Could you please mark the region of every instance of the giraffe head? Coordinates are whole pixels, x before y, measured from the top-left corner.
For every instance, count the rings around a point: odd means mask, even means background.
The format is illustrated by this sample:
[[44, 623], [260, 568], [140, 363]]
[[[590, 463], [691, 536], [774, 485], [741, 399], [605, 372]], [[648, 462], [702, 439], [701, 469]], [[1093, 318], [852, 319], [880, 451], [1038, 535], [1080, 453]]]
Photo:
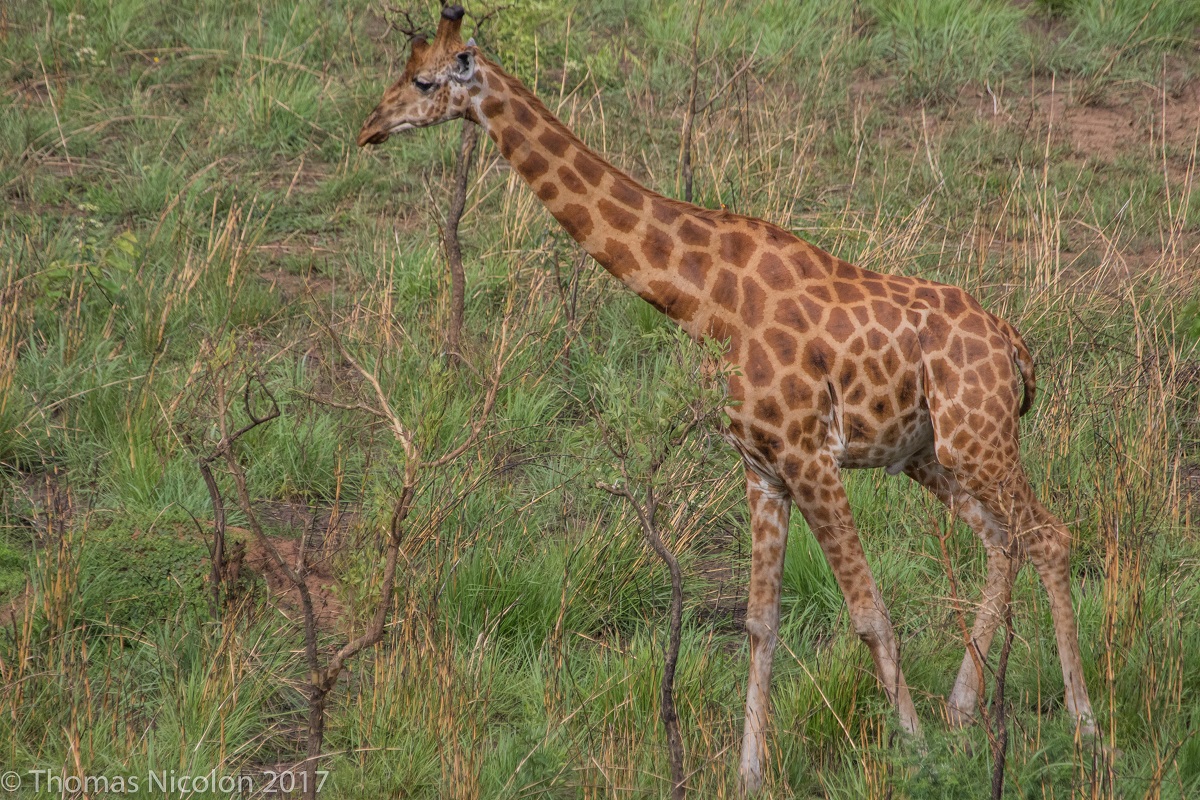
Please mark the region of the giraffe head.
[[383, 98], [364, 123], [357, 139], [358, 146], [383, 143], [392, 133], [433, 125], [469, 114], [470, 102], [469, 88], [476, 75], [476, 50], [473, 41], [463, 44], [460, 31], [464, 10], [460, 5], [443, 7], [436, 35], [431, 43], [421, 38], [413, 39], [410, 57], [399, 80], [385, 92]]

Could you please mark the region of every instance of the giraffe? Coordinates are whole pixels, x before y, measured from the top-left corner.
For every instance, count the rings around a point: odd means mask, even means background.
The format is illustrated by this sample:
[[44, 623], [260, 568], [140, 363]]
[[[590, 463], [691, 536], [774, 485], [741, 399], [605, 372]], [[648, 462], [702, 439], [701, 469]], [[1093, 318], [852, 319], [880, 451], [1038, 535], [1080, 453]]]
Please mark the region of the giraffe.
[[1018, 332], [959, 287], [860, 269], [768, 222], [673, 200], [645, 188], [589, 149], [523, 85], [461, 38], [462, 7], [444, 7], [434, 40], [415, 39], [405, 70], [365, 121], [357, 139], [359, 146], [383, 143], [391, 134], [463, 117], [481, 126], [558, 222], [605, 269], [694, 337], [721, 341], [730, 370], [726, 436], [743, 458], [752, 539], [751, 568], [745, 625], [749, 643], [749, 668], [739, 783], [745, 794], [762, 789], [771, 670], [778, 631], [782, 567], [792, 504], [801, 511], [830, 565], [846, 601], [854, 630], [870, 650], [877, 676], [905, 731], [919, 737], [920, 726], [903, 672], [892, 624], [866, 560], [840, 475], [842, 469], [882, 468], [923, 485], [980, 536], [987, 554], [987, 574], [970, 641], [946, 707], [952, 725], [971, 721], [984, 687], [980, 672], [1015, 576], [1025, 558], [1033, 563], [1048, 594], [1063, 674], [1067, 709], [1083, 734], [1095, 734], [1070, 596], [1069, 531], [1034, 495], [1019, 457], [1018, 420], [1033, 404], [1036, 386], [1032, 357]]

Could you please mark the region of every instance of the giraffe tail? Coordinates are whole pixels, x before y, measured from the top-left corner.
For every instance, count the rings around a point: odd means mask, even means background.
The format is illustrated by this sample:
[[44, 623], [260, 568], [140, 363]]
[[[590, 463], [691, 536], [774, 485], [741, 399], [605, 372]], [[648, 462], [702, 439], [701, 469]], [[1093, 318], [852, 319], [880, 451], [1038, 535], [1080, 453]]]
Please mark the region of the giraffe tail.
[[996, 317], [1001, 328], [1012, 344], [1014, 361], [1018, 367], [1023, 381], [1024, 389], [1022, 401], [1019, 410], [1019, 415], [1023, 416], [1033, 405], [1036, 395], [1036, 381], [1035, 364], [1026, 344], [1021, 336], [1011, 324], [1004, 320]]

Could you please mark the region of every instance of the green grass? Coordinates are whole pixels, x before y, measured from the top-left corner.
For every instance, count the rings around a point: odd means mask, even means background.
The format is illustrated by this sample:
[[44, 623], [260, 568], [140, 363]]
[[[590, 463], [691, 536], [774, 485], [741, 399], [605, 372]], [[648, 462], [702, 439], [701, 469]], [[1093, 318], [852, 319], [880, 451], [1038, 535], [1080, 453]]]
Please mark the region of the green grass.
[[880, 0], [866, 4], [878, 31], [875, 40], [889, 63], [889, 70], [900, 74], [907, 93], [917, 99], [946, 98], [956, 94], [965, 80], [983, 83], [992, 80], [1026, 59], [1029, 45], [1022, 29], [1025, 13], [1019, 8], [1002, 0], [976, 0], [970, 3], [951, 0]]
[[[340, 528], [308, 530], [344, 615], [321, 632], [323, 649], [364, 628], [379, 584], [379, 559], [404, 455], [379, 419], [313, 399], [376, 403], [324, 330], [330, 321], [431, 457], [460, 441], [477, 411], [507, 302], [519, 303], [512, 356], [479, 442], [417, 493], [384, 642], [357, 657], [329, 700], [326, 797], [472, 798], [666, 796], [668, 767], [657, 696], [669, 598], [667, 573], [645, 546], [631, 510], [596, 485], [621, 479], [612, 448], [627, 452], [631, 482], [645, 486], [654, 449], [699, 398], [713, 406], [722, 392], [701, 378], [700, 349], [680, 340], [670, 323], [590, 263], [579, 274], [573, 323], [555, 280], [568, 278], [578, 250], [482, 144], [462, 230], [468, 277], [463, 369], [442, 356], [449, 290], [437, 233], [458, 146], [457, 125], [413, 133], [361, 152], [352, 138], [406, 54], [382, 4], [189, 1], [60, 0], [11, 4], [0, 12], [0, 601], [10, 604], [0, 632], [0, 763], [24, 773], [247, 772], [302, 760], [306, 706], [302, 630], [246, 564], [239, 600], [211, 616], [207, 580], [213, 507], [195, 461], [218, 442], [213, 381], [229, 379], [232, 424], [247, 422], [241, 389], [252, 376], [257, 411], [272, 393], [282, 414], [239, 442], [238, 457], [270, 533], [299, 542], [307, 516], [342, 515]], [[706, 2], [696, 45], [704, 100], [752, 61], [696, 121], [696, 198], [771, 220], [869, 268], [958, 283], [1021, 329], [1039, 359], [1039, 402], [1021, 424], [1032, 482], [1076, 537], [1072, 566], [1086, 677], [1110, 752], [1073, 741], [1046, 601], [1032, 569], [1017, 580], [1008, 689], [1010, 728], [1006, 797], [1188, 797], [1200, 793], [1197, 471], [1200, 463], [1200, 205], [1191, 198], [1199, 12], [1188, 0], [1037, 2], [890, 0], [784, 3]], [[924, 753], [901, 739], [828, 566], [798, 513], [790, 531], [768, 773], [777, 797], [965, 797], [990, 782], [991, 753], [983, 730], [949, 731], [942, 717], [985, 564], [974, 536], [906, 480], [873, 472], [846, 476], [865, 548], [900, 637], [905, 671], [927, 733]], [[621, 168], [673, 195], [697, 2], [521, 0], [479, 29], [478, 40]], [[740, 622], [750, 550], [738, 457], [705, 427], [653, 477], [685, 576], [684, 641], [676, 687], [693, 797], [732, 796], [741, 733], [747, 649]], [[216, 464], [234, 541], [247, 540], [231, 477]], [[1129, 131], [1106, 150], [1088, 125]]]

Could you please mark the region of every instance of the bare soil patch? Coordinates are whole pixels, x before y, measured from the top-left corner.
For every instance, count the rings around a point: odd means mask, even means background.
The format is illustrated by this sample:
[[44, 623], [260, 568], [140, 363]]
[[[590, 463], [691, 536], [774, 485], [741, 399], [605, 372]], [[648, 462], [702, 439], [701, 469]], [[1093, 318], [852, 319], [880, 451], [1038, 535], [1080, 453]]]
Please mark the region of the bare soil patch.
[[[264, 578], [270, 591], [270, 602], [288, 617], [298, 622], [303, 621], [303, 604], [300, 590], [282, 571], [266, 546], [247, 532], [248, 537], [242, 563]], [[305, 578], [305, 585], [312, 601], [314, 614], [318, 627], [328, 631], [337, 629], [344, 615], [344, 607], [336, 594], [336, 582], [325, 559], [315, 558], [309, 553], [310, 568]], [[281, 537], [267, 537], [285, 562], [294, 570], [299, 563], [302, 539]]]
[[[301, 548], [305, 549], [309, 568], [304, 582], [312, 600], [318, 628], [328, 631], [336, 630], [344, 617], [345, 607], [337, 595], [337, 582], [330, 567], [330, 558], [341, 544], [345, 533], [358, 517], [354, 512], [284, 500], [273, 500], [260, 503], [257, 509], [262, 524], [268, 529], [290, 531], [284, 535], [269, 535], [267, 539], [291, 569], [297, 572], [301, 558]], [[292, 620], [303, 622], [303, 605], [300, 590], [282, 571], [267, 547], [248, 530], [229, 528], [242, 536], [243, 542], [234, 546], [240, 550], [231, 554], [232, 569], [236, 572], [243, 565], [264, 578], [270, 592], [270, 602]]]
[[[982, 87], [972, 84], [964, 86], [952, 104], [924, 107], [916, 103], [890, 110], [884, 136], [893, 136], [910, 147], [919, 146], [920, 138], [911, 136], [914, 127], [935, 135], [951, 127], [978, 120], [988, 120], [997, 125], [1037, 131], [1043, 138], [1048, 132], [1057, 142], [1066, 142], [1078, 157], [1110, 162], [1132, 147], [1161, 147], [1163, 143], [1188, 151], [1200, 137], [1200, 79], [1167, 90], [1146, 85], [1110, 90], [1102, 103], [1083, 104], [1076, 101], [1078, 87], [1065, 80], [1039, 79], [1030, 86]], [[853, 110], [860, 115], [869, 107], [886, 104], [896, 85], [896, 79], [861, 76], [849, 85], [849, 100]]]
[[1052, 124], [1061, 130], [1074, 151], [1081, 156], [1110, 161], [1131, 147], [1161, 147], [1164, 140], [1170, 145], [1190, 147], [1200, 131], [1200, 82], [1194, 81], [1173, 92], [1164, 93], [1162, 89], [1146, 86], [1111, 92], [1104, 103], [1086, 105], [1075, 102], [1072, 96], [1073, 88], [1067, 83], [1040, 86], [1033, 104], [1034, 121], [1043, 129]]
[[28, 105], [45, 102], [50, 96], [48, 84], [42, 77], [15, 80], [6, 93], [18, 101]]
[[260, 279], [267, 283], [270, 290], [279, 294], [282, 302], [287, 303], [306, 297], [331, 294], [334, 287], [334, 281], [329, 277], [315, 273], [311, 271], [305, 274], [298, 274], [282, 269], [259, 272]]

